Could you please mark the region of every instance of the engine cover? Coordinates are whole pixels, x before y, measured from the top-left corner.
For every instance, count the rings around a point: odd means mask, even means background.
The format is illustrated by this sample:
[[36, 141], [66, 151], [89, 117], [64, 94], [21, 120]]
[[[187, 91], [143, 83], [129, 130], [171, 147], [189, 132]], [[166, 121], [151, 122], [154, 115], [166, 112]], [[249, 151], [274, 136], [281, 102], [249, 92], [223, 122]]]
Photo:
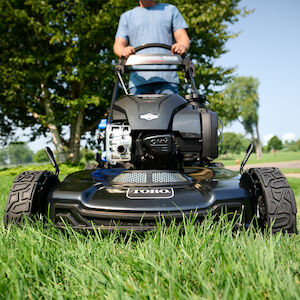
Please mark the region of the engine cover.
[[173, 117], [179, 111], [188, 105], [186, 100], [180, 96], [175, 94], [169, 95], [137, 95], [139, 96], [128, 95], [122, 96], [114, 103], [112, 117], [113, 121], [121, 121], [125, 122], [128, 121], [132, 131], [137, 130], [141, 131], [146, 130], [170, 130]]

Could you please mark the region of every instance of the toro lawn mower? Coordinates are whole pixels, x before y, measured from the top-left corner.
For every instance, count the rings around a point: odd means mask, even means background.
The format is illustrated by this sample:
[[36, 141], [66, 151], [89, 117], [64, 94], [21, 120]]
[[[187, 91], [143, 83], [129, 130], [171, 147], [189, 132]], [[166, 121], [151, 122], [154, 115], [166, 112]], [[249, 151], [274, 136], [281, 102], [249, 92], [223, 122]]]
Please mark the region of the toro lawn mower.
[[[218, 157], [219, 125], [217, 114], [206, 107], [206, 97], [198, 94], [193, 77], [194, 67], [188, 57], [168, 54], [137, 54], [121, 60], [115, 68], [116, 82], [108, 118], [99, 124], [101, 131], [98, 137], [99, 143], [103, 149], [102, 154], [98, 156], [98, 166], [68, 175], [61, 183], [58, 178], [59, 170], [51, 150], [46, 148], [49, 159], [56, 170], [54, 174], [48, 171], [29, 171], [19, 174], [14, 181], [8, 197], [4, 218], [5, 224], [22, 222], [25, 216], [30, 217], [35, 214], [44, 216], [49, 214], [54, 225], [62, 229], [67, 224], [73, 228], [83, 230], [98, 227], [108, 230], [154, 230], [161, 217], [167, 225], [172, 219], [180, 223], [185, 216], [192, 216], [197, 220], [201, 220], [210, 212], [217, 216], [223, 211], [241, 219], [245, 226], [249, 226], [254, 218], [262, 229], [271, 227], [273, 232], [283, 231], [289, 233], [296, 233], [296, 205], [294, 195], [284, 175], [276, 168], [254, 168], [244, 171], [244, 167], [253, 149], [250, 144], [240, 170], [241, 175], [227, 169], [212, 161]], [[140, 71], [153, 71], [153, 65], [156, 65], [156, 71], [183, 71], [187, 82], [191, 85], [189, 94], [184, 97], [176, 94], [167, 95], [155, 94], [130, 95], [122, 77], [127, 72], [132, 72], [138, 67]], [[170, 46], [159, 44], [149, 44], [135, 48], [136, 52], [150, 47], [170, 49]], [[125, 94], [118, 98], [117, 93], [121, 85]]]

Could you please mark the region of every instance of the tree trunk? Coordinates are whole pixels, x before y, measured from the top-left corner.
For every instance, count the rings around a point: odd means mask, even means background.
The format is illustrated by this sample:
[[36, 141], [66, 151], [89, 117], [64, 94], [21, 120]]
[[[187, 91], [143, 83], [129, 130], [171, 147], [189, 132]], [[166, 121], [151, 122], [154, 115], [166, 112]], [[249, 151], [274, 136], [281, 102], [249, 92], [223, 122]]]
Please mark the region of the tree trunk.
[[48, 119], [47, 126], [49, 129], [51, 133], [52, 137], [52, 141], [54, 144], [58, 153], [58, 158], [59, 162], [63, 162], [66, 161], [66, 156], [60, 135], [59, 131], [55, 123], [55, 118], [53, 110], [51, 106], [51, 102], [48, 98], [46, 94], [44, 85], [42, 84], [41, 83], [42, 95], [42, 101], [44, 105], [46, 113], [46, 115]]
[[80, 149], [81, 131], [84, 114], [84, 109], [82, 109], [78, 114], [76, 118], [72, 121], [70, 131], [70, 146], [69, 159], [73, 162], [78, 162], [80, 157]]
[[[69, 155], [69, 159], [73, 162], [78, 162], [80, 158], [80, 143], [82, 132], [82, 127], [84, 115], [84, 108], [81, 108], [78, 113], [76, 117], [71, 121], [70, 132], [70, 137], [69, 148], [70, 150]], [[71, 82], [71, 87], [72, 99], [76, 99], [80, 97], [81, 91], [83, 90], [84, 86], [84, 81], [75, 81]]]
[[256, 141], [256, 155], [258, 159], [261, 159], [262, 157], [262, 147], [259, 133], [258, 126], [258, 122], [255, 126], [256, 132], [256, 138], [257, 136]]
[[256, 128], [256, 133], [258, 134], [256, 138], [255, 137], [253, 133], [251, 133], [251, 138], [254, 143], [256, 152], [256, 155], [257, 159], [261, 159], [262, 157], [262, 148], [258, 132], [257, 127]]
[[244, 128], [247, 134], [248, 132], [251, 136], [251, 138], [255, 146], [256, 154], [257, 159], [261, 159], [262, 157], [262, 147], [261, 143], [260, 138], [258, 127], [258, 122], [254, 125], [256, 133], [256, 138], [253, 132], [253, 130], [247, 130], [245, 125], [241, 120], [237, 119], [240, 124], [243, 125]]

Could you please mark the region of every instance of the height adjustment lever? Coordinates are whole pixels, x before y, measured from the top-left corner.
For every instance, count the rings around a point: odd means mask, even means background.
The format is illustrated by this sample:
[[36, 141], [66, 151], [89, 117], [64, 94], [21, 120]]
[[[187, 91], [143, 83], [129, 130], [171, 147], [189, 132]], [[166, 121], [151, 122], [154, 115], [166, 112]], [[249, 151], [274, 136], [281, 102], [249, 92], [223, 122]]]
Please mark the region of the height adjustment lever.
[[244, 172], [244, 167], [246, 164], [248, 160], [254, 149], [254, 145], [252, 142], [248, 147], [247, 152], [246, 150], [246, 154], [241, 164], [240, 169], [240, 173], [243, 174]]
[[54, 157], [54, 155], [52, 151], [49, 147], [45, 147], [44, 149], [46, 154], [47, 155], [50, 162], [54, 168], [55, 170], [55, 176], [57, 176], [58, 178], [59, 172], [59, 168], [57, 163]]

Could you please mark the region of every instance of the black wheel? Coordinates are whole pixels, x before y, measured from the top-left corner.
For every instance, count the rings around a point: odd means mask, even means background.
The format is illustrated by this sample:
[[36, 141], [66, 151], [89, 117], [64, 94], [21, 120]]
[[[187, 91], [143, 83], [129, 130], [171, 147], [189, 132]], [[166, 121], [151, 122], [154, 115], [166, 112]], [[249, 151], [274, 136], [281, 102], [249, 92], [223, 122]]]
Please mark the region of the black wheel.
[[296, 218], [297, 209], [294, 194], [285, 177], [278, 168], [251, 168], [242, 175], [241, 182], [249, 191], [253, 199], [253, 215], [256, 215], [259, 227], [263, 230], [270, 228], [272, 228], [272, 232], [275, 233], [280, 231], [290, 233], [297, 233]]
[[50, 190], [59, 183], [58, 179], [52, 172], [48, 171], [28, 171], [21, 173], [16, 177], [9, 193], [6, 205], [5, 213], [3, 219], [6, 226], [9, 223], [22, 223], [24, 219], [24, 216], [31, 217], [34, 215], [39, 214], [43, 217], [46, 213], [47, 207], [47, 196]]

